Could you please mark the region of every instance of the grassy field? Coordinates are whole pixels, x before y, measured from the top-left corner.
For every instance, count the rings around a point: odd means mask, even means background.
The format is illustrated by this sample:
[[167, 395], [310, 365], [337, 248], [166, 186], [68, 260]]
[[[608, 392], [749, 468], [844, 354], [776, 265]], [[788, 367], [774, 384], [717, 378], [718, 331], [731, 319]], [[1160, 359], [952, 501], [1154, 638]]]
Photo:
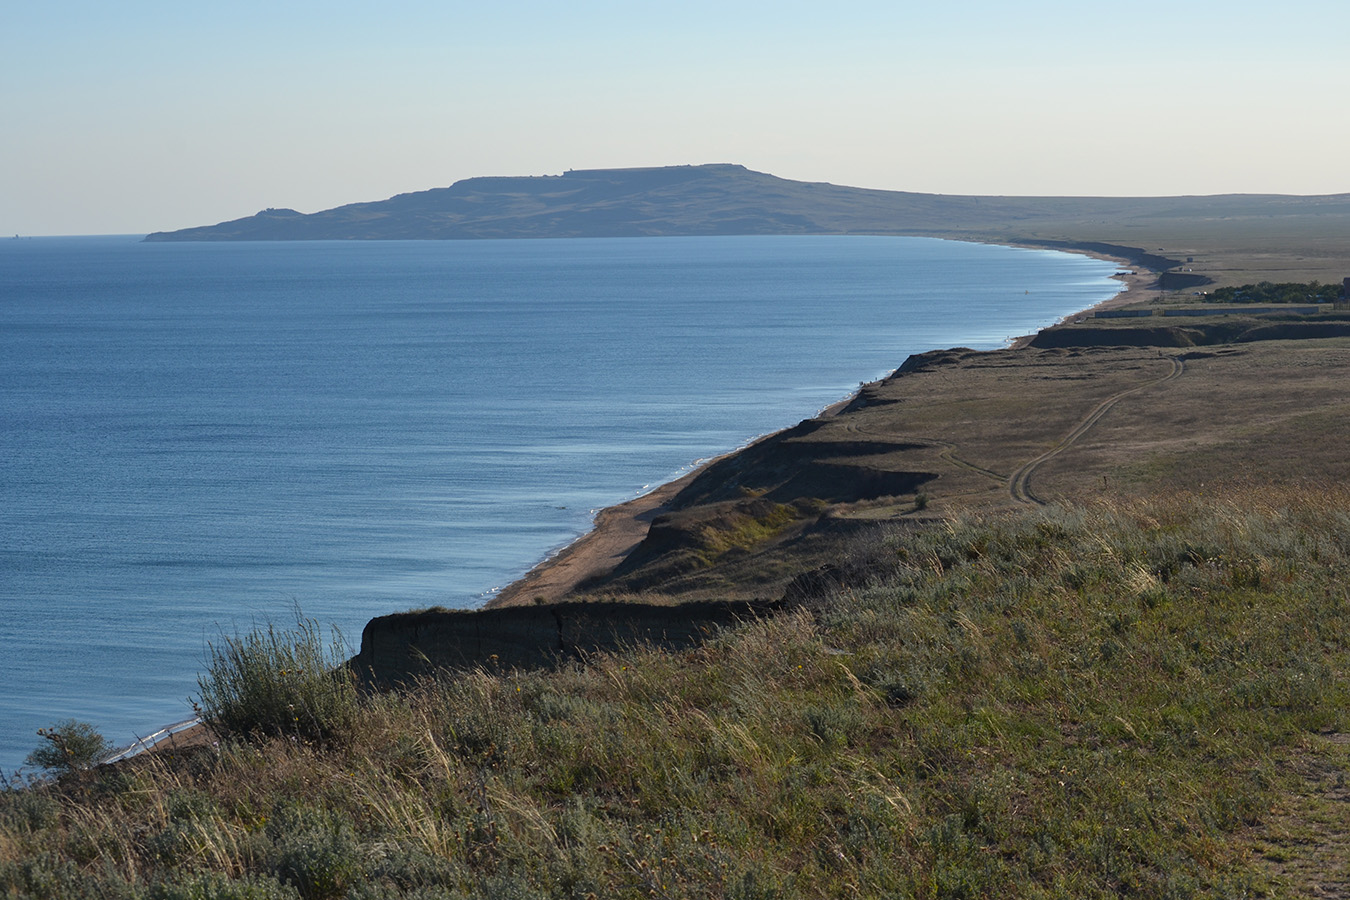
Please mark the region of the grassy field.
[[68, 777], [55, 787], [0, 794], [0, 887], [13, 897], [946, 897], [1186, 897], [1309, 896], [1317, 883], [1347, 884], [1345, 855], [1317, 856], [1345, 843], [1344, 772], [1350, 618], [1343, 577], [1350, 565], [1350, 497], [1343, 492], [1282, 490], [1030, 509], [1013, 515], [959, 517], [932, 528], [879, 527], [849, 545], [850, 588], [809, 598], [793, 612], [728, 630], [706, 646], [680, 653], [638, 648], [550, 672], [480, 671], [423, 684], [407, 693], [353, 700], [338, 730], [243, 736], [177, 758], [159, 754]]

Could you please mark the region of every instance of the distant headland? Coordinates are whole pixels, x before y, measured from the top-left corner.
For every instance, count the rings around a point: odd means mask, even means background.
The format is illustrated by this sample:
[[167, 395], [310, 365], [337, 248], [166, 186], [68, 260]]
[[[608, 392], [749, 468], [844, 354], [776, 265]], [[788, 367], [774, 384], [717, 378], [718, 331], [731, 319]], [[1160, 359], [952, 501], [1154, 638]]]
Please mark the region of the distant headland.
[[[1149, 258], [1130, 241], [1101, 236], [1102, 226], [1129, 236], [1180, 219], [1206, 222], [1221, 230], [1244, 229], [1244, 223], [1269, 226], [1272, 220], [1315, 218], [1339, 231], [1350, 229], [1350, 194], [1317, 196], [1249, 195], [1155, 198], [1097, 198], [965, 196], [879, 190], [788, 180], [729, 163], [667, 167], [577, 170], [554, 176], [468, 178], [444, 187], [306, 214], [290, 209], [266, 209], [255, 215], [222, 223], [148, 235], [145, 241], [420, 240], [527, 238], [827, 234], [893, 234], [1055, 245], [1113, 256], [1153, 269], [1169, 269], [1177, 260]], [[1090, 235], [1095, 246], [1076, 245]]]

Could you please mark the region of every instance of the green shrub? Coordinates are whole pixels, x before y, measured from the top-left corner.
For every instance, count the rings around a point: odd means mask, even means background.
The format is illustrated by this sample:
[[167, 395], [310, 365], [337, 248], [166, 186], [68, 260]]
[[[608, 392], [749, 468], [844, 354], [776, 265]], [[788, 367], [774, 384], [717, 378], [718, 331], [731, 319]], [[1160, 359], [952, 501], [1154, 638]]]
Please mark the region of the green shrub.
[[89, 724], [70, 719], [49, 728], [39, 729], [37, 733], [47, 742], [33, 750], [26, 759], [27, 764], [41, 767], [59, 774], [86, 769], [94, 765], [110, 752], [112, 748], [105, 738]]
[[207, 674], [199, 677], [199, 710], [205, 722], [222, 735], [290, 737], [324, 743], [331, 742], [347, 734], [356, 714], [358, 700], [355, 684], [343, 664], [348, 651], [336, 628], [327, 646], [317, 622], [299, 616], [295, 630], [280, 630], [269, 623], [266, 629], [225, 638], [221, 645], [209, 645], [210, 660]]
[[276, 854], [271, 868], [274, 875], [281, 881], [294, 887], [305, 900], [326, 900], [343, 896], [349, 886], [355, 883], [361, 875], [360, 846], [351, 826], [315, 810], [285, 805], [276, 810], [266, 830], [273, 840]]
[[150, 894], [151, 900], [297, 900], [298, 895], [294, 889], [269, 877], [248, 877], [234, 881], [220, 874], [204, 873], [179, 883], [155, 885]]
[[126, 880], [100, 866], [94, 865], [83, 865], [53, 849], [14, 862], [0, 860], [0, 897], [40, 900], [140, 900], [140, 893]]
[[59, 821], [60, 805], [54, 797], [42, 792], [27, 790], [2, 790], [0, 794], [0, 829], [16, 833], [34, 833], [53, 826]]
[[863, 725], [863, 717], [856, 705], [843, 702], [835, 702], [808, 706], [804, 711], [804, 717], [811, 734], [826, 747], [845, 746]]

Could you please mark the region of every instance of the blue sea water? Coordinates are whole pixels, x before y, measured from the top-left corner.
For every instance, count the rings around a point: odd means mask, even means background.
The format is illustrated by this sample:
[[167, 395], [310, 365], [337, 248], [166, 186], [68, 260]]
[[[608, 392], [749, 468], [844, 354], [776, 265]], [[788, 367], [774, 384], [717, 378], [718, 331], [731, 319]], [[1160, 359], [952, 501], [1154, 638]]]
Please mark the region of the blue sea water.
[[531, 241], [146, 244], [131, 236], [0, 241], [0, 771], [11, 772], [37, 743], [35, 729], [69, 717], [90, 721], [117, 743], [187, 716], [208, 641], [266, 621], [293, 623], [293, 609], [340, 628], [354, 645], [371, 616], [428, 605], [473, 607], [588, 528], [592, 512], [680, 474], [695, 462], [807, 417], [922, 350], [957, 345], [989, 349], [1115, 294], [1111, 264], [1075, 255], [922, 239], [873, 237], [738, 237]]

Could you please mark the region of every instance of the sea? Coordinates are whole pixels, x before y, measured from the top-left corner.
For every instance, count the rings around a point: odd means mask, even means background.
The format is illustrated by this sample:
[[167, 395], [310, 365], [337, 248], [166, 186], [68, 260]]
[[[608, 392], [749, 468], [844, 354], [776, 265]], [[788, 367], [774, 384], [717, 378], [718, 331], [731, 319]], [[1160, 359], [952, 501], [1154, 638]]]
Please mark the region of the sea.
[[909, 354], [942, 347], [994, 348], [1116, 294], [1113, 264], [1079, 255], [919, 238], [848, 236], [638, 238], [443, 242], [143, 243], [138, 235], [0, 240], [0, 774], [13, 778], [44, 727], [69, 719], [89, 722], [118, 745], [188, 717], [211, 642], [267, 624], [291, 626], [299, 614], [338, 629], [355, 652], [364, 622], [377, 615], [435, 605], [472, 608], [589, 529], [594, 513], [673, 479], [704, 460], [810, 416], [900, 365]]

